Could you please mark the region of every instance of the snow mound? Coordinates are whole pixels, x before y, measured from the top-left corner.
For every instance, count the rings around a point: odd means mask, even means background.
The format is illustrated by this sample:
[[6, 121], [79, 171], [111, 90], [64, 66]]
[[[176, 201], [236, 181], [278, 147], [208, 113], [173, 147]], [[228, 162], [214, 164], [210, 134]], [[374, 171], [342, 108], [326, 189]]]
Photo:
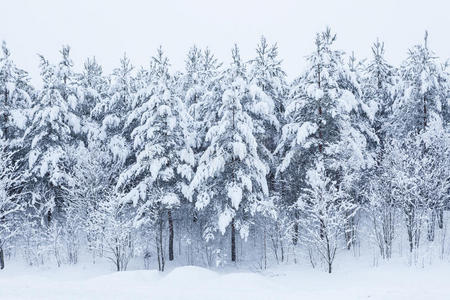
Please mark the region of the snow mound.
[[218, 274], [214, 272], [204, 268], [193, 266], [185, 266], [176, 268], [164, 277], [163, 277], [162, 281], [168, 283], [172, 284], [175, 282], [182, 284], [186, 284], [188, 285], [192, 283], [192, 281], [196, 281], [201, 282], [205, 280], [209, 280], [218, 277]]

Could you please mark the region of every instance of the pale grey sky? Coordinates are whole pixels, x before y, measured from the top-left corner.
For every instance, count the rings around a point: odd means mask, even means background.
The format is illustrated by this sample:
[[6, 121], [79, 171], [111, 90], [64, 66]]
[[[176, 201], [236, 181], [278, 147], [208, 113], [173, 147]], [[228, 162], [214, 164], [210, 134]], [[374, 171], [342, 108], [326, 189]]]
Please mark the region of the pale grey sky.
[[161, 1], [115, 0], [0, 0], [0, 40], [6, 40], [17, 64], [30, 72], [34, 83], [39, 83], [38, 52], [55, 62], [62, 44], [70, 44], [72, 48], [72, 57], [79, 68], [86, 57], [95, 56], [109, 73], [118, 63], [125, 50], [135, 66], [146, 65], [158, 46], [162, 45], [170, 58], [173, 69], [182, 69], [188, 48], [194, 44], [202, 47], [209, 46], [219, 59], [225, 62], [230, 62], [230, 50], [235, 41], [240, 47], [243, 58], [251, 59], [260, 36], [264, 34], [270, 42], [278, 42], [281, 57], [284, 61], [284, 67], [290, 78], [296, 77], [304, 65], [304, 57], [312, 50], [315, 33], [329, 25], [338, 35], [337, 46], [348, 52], [355, 51], [356, 56], [360, 58], [369, 56], [372, 42], [378, 37], [385, 42], [387, 58], [394, 64], [400, 63], [409, 47], [422, 41], [425, 29], [429, 30], [430, 36], [429, 44], [442, 59], [450, 58], [450, 1], [442, 0], [419, 1], [415, 0], [378, 0], [374, 1], [354, 0], [291, 1], [243, 0], [194, 0], [190, 1], [172, 0]]

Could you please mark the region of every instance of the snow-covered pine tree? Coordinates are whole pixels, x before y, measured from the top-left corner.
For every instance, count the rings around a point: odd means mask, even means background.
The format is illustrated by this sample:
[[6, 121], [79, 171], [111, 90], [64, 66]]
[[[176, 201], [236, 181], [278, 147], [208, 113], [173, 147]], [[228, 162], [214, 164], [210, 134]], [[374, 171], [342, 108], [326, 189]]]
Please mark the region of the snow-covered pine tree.
[[3, 56], [0, 59], [0, 117], [2, 122], [0, 124], [0, 138], [8, 141], [8, 147], [12, 149], [20, 147], [20, 140], [27, 124], [27, 109], [30, 108], [32, 101], [31, 97], [34, 92], [29, 82], [29, 77], [27, 72], [16, 67], [16, 66], [11, 58], [11, 54], [4, 41], [2, 44], [2, 52]]
[[182, 98], [184, 102], [192, 123], [189, 127], [194, 135], [191, 139], [192, 147], [197, 156], [201, 155], [208, 145], [205, 138], [207, 130], [218, 121], [218, 112], [221, 102], [220, 97], [222, 92], [220, 81], [222, 74], [219, 70], [221, 65], [208, 48], [203, 51], [194, 46], [189, 52], [186, 61], [186, 70], [182, 80], [183, 86], [183, 93]]
[[2, 140], [0, 140], [0, 270], [5, 268], [4, 254], [10, 245], [11, 239], [17, 235], [22, 227], [21, 228], [20, 216], [21, 210], [24, 209], [21, 192], [23, 183], [23, 177], [19, 170], [21, 166], [20, 160], [15, 160], [15, 153], [11, 151], [5, 146], [7, 144]]
[[[209, 128], [218, 122], [218, 113], [221, 102], [222, 89], [221, 84], [221, 79], [223, 75], [220, 71], [221, 64], [217, 60], [210, 50], [207, 48], [203, 50], [193, 46], [189, 51], [185, 60], [185, 69], [183, 73], [178, 75], [176, 74], [172, 77], [176, 83], [177, 93], [184, 103], [187, 114], [185, 114], [186, 133], [187, 143], [193, 150], [196, 162], [203, 153], [208, 145], [206, 138], [206, 134]], [[204, 239], [202, 238], [204, 225], [210, 221], [208, 215], [201, 216], [202, 213], [196, 210], [194, 202], [187, 202], [182, 208], [183, 213], [178, 216], [180, 220], [178, 223], [184, 227], [185, 231], [178, 234], [182, 239], [187, 242], [184, 250], [187, 264], [194, 264], [203, 261], [210, 265], [213, 264], [212, 259], [214, 250], [210, 241], [203, 245]], [[205, 250], [208, 254], [206, 254], [207, 259], [199, 254]]]
[[[0, 142], [4, 159], [8, 158], [15, 162], [13, 169], [16, 174], [12, 177], [21, 178], [25, 169], [27, 169], [26, 161], [23, 158], [29, 150], [29, 146], [23, 141], [22, 137], [28, 124], [30, 116], [30, 110], [35, 92], [30, 83], [30, 79], [27, 72], [17, 67], [11, 57], [11, 53], [7, 47], [5, 42], [2, 43], [2, 57], [0, 57]], [[20, 189], [15, 189], [13, 193], [21, 193], [23, 187]], [[9, 190], [8, 193], [13, 192]]]
[[[250, 61], [250, 65], [248, 78], [251, 89], [251, 96], [255, 99], [246, 108], [252, 116], [254, 120], [257, 139], [260, 149], [260, 154], [270, 166], [274, 170], [274, 159], [272, 154], [277, 145], [279, 136], [280, 122], [283, 118], [285, 106], [284, 102], [287, 91], [285, 73], [281, 67], [281, 61], [278, 57], [278, 48], [276, 44], [270, 46], [263, 36], [256, 48], [257, 57]], [[273, 190], [274, 183], [272, 178], [274, 173], [272, 171], [269, 180], [269, 184]]]
[[135, 217], [135, 223], [137, 227], [144, 224], [159, 225], [158, 247], [160, 271], [164, 271], [164, 252], [162, 248], [162, 224], [166, 214], [169, 227], [169, 260], [174, 260], [173, 241], [174, 236], [173, 211], [181, 204], [188, 183], [192, 176], [192, 167], [194, 163], [194, 157], [192, 151], [186, 141], [183, 115], [184, 113], [183, 104], [174, 91], [174, 86], [168, 70], [168, 60], [160, 47], [157, 54], [153, 59], [154, 76], [150, 87], [146, 89], [146, 93], [139, 94], [146, 97], [145, 101], [131, 112], [129, 120], [138, 120], [138, 126], [130, 133], [133, 140], [133, 148], [136, 153], [136, 162], [121, 174], [117, 187], [125, 193], [122, 201], [138, 206]]
[[100, 135], [105, 147], [106, 151], [110, 153], [112, 159], [111, 162], [117, 168], [116, 172], [119, 173], [126, 160], [129, 156], [130, 152], [127, 141], [130, 139], [128, 131], [124, 130], [125, 127], [126, 117], [130, 112], [131, 107], [134, 95], [134, 78], [132, 75], [133, 67], [128, 57], [124, 54], [120, 61], [120, 66], [114, 69], [110, 79], [108, 95], [105, 97], [96, 105], [91, 113], [92, 117], [101, 122]]
[[95, 217], [99, 210], [99, 202], [105, 201], [106, 195], [111, 195], [117, 178], [117, 170], [123, 162], [114, 159], [109, 149], [107, 134], [102, 128], [103, 115], [94, 109], [104, 102], [108, 95], [109, 82], [103, 75], [101, 66], [97, 63], [96, 58], [85, 60], [83, 71], [76, 75], [76, 91], [79, 101], [77, 110], [81, 120], [82, 135], [78, 138], [83, 142], [72, 148], [68, 154], [71, 162], [74, 184], [71, 188], [64, 206], [65, 216], [63, 234], [64, 245], [67, 253], [67, 262], [76, 264], [78, 256], [78, 250], [82, 233], [86, 233], [89, 249], [92, 253], [94, 262], [97, 255], [101, 256], [104, 245], [102, 225], [95, 222], [99, 219]]
[[95, 58], [89, 58], [84, 62], [84, 66], [81, 73], [77, 74], [76, 83], [76, 90], [79, 101], [77, 110], [81, 120], [83, 135], [83, 140], [86, 146], [91, 142], [101, 140], [100, 127], [99, 121], [100, 122], [103, 115], [95, 114], [99, 112], [93, 110], [108, 96], [108, 88], [109, 84], [106, 77], [103, 74], [102, 68]]
[[[344, 69], [344, 75], [339, 82], [342, 88], [351, 91], [358, 102], [357, 107], [350, 113], [347, 121], [354, 131], [346, 132], [344, 128], [341, 140], [342, 163], [339, 167], [341, 176], [340, 188], [353, 204], [353, 208], [357, 212], [351, 211], [346, 212], [349, 216], [345, 225], [345, 237], [348, 250], [352, 247], [355, 251], [358, 244], [358, 227], [360, 216], [360, 209], [364, 202], [364, 188], [373, 170], [376, 166], [376, 154], [378, 149], [379, 139], [376, 133], [374, 125], [375, 117], [377, 110], [377, 103], [366, 100], [362, 88], [364, 79], [363, 75], [364, 71], [364, 63], [357, 60], [353, 51], [349, 58], [348, 65], [348, 69]], [[346, 147], [351, 148], [354, 153], [346, 151]]]
[[100, 211], [100, 203], [106, 207], [113, 207], [119, 211], [122, 219], [132, 218], [127, 210], [128, 215], [124, 216], [125, 211], [121, 210], [119, 203], [120, 195], [115, 189], [119, 175], [125, 168], [127, 159], [132, 156], [130, 152], [129, 141], [130, 136], [125, 127], [126, 117], [130, 110], [134, 95], [134, 78], [132, 74], [133, 68], [128, 57], [124, 54], [120, 61], [120, 66], [114, 69], [112, 75], [107, 79], [102, 76], [102, 70], [95, 60], [86, 60], [78, 85], [78, 90], [81, 95], [83, 112], [91, 115], [85, 115], [83, 126], [86, 135], [87, 147], [79, 147], [73, 152], [74, 164], [74, 176], [76, 183], [71, 190], [71, 194], [73, 207], [83, 207], [82, 211], [78, 217], [84, 219], [85, 229], [88, 240], [89, 247], [92, 252], [94, 261], [96, 255], [102, 256], [109, 240], [105, 239], [104, 223], [108, 217], [116, 216], [107, 210]]
[[98, 63], [95, 57], [86, 59], [82, 72], [78, 75], [77, 82], [78, 88], [78, 92], [82, 94], [82, 99], [80, 99], [80, 109], [83, 115], [89, 115], [96, 105], [102, 101], [102, 99], [106, 97], [108, 84], [107, 80], [103, 75], [102, 66], [98, 64]]
[[27, 72], [18, 68], [12, 60], [10, 51], [7, 47], [5, 41], [2, 44], [2, 57], [0, 57], [0, 269], [4, 269], [4, 251], [11, 239], [21, 228], [19, 218], [18, 210], [23, 208], [21, 204], [23, 186], [21, 181], [26, 164], [23, 157], [27, 151], [27, 147], [23, 142], [22, 137], [28, 122], [32, 98], [34, 91], [29, 82], [29, 77]]
[[386, 132], [385, 123], [387, 123], [392, 113], [392, 105], [396, 94], [395, 90], [395, 86], [397, 82], [397, 70], [386, 61], [384, 57], [385, 51], [383, 42], [379, 42], [378, 38], [371, 48], [372, 52], [372, 57], [368, 62], [364, 71], [362, 88], [364, 100], [370, 107], [377, 107], [375, 115], [371, 116], [374, 120], [373, 125], [379, 141], [379, 147], [380, 147], [378, 160], [382, 159], [382, 153], [386, 138]]
[[203, 52], [195, 45], [189, 49], [187, 56], [185, 60], [185, 72], [183, 75], [182, 86], [182, 90], [185, 103], [186, 107], [189, 107], [197, 102], [202, 97], [205, 88], [203, 80], [202, 68], [203, 58]]
[[268, 196], [268, 190], [266, 178], [268, 167], [260, 158], [258, 154], [258, 148], [253, 120], [245, 109], [246, 101], [252, 101], [248, 83], [246, 82], [244, 68], [236, 45], [232, 52], [233, 62], [226, 75], [227, 88], [222, 97], [222, 103], [219, 112], [221, 118], [217, 124], [210, 128], [207, 134], [209, 145], [201, 157], [194, 177], [190, 186], [190, 194], [195, 193], [196, 200], [195, 205], [198, 210], [208, 210], [210, 216], [217, 219], [211, 223], [214, 228], [205, 228], [206, 231], [213, 232], [219, 230], [223, 235], [230, 226], [231, 236], [231, 259], [234, 263], [237, 259], [236, 252], [236, 228], [240, 231], [241, 237], [246, 239], [254, 216], [259, 213], [264, 213], [272, 209]]
[[443, 112], [442, 108], [447, 96], [448, 88], [448, 83], [446, 73], [443, 65], [428, 46], [428, 33], [425, 33], [424, 45], [416, 45], [409, 50], [407, 59], [403, 63], [400, 69], [400, 73], [402, 80], [403, 97], [398, 97], [394, 105], [394, 117], [397, 121], [395, 124], [398, 137], [403, 137], [412, 132], [418, 133], [434, 129], [435, 126], [443, 126]]
[[67, 152], [70, 146], [77, 144], [77, 138], [81, 131], [80, 121], [76, 111], [78, 101], [75, 92], [73, 79], [72, 62], [69, 56], [70, 47], [66, 46], [61, 50], [62, 58], [58, 65], [51, 65], [42, 55], [40, 64], [43, 87], [38, 94], [32, 110], [31, 124], [24, 133], [24, 138], [29, 144], [30, 150], [27, 154], [28, 166], [28, 189], [33, 195], [30, 204], [36, 209], [41, 218], [45, 216], [47, 222], [52, 221], [52, 214], [60, 212], [67, 190], [73, 183], [70, 172], [71, 168], [68, 158]]
[[[294, 209], [303, 208], [303, 212], [315, 209], [313, 204], [328, 201], [325, 206], [339, 216], [332, 216], [324, 211], [320, 214], [305, 214], [306, 218], [317, 217], [317, 221], [321, 226], [319, 235], [326, 240], [325, 233], [336, 234], [342, 232], [331, 228], [329, 232], [326, 224], [342, 224], [338, 222], [329, 222], [324, 218], [340, 218], [345, 220], [344, 225], [354, 214], [355, 210], [348, 211], [342, 215], [342, 207], [349, 209], [354, 207], [349, 185], [355, 177], [357, 171], [370, 165], [373, 159], [367, 151], [367, 136], [370, 131], [361, 120], [362, 116], [361, 110], [365, 109], [358, 94], [353, 94], [359, 90], [357, 81], [343, 61], [343, 52], [332, 49], [336, 36], [328, 29], [324, 32], [318, 34], [316, 40], [316, 51], [308, 57], [309, 66], [293, 88], [290, 102], [286, 110], [287, 124], [283, 127], [281, 140], [276, 150], [283, 157], [277, 173], [284, 173], [284, 180], [288, 182], [288, 187], [293, 195], [291, 204]], [[323, 184], [317, 184], [311, 180], [310, 171], [314, 169]], [[304, 192], [313, 189], [315, 193], [306, 193], [306, 198]], [[319, 252], [321, 244], [314, 244]], [[333, 239], [329, 236], [328, 241]]]
[[[289, 226], [290, 224], [289, 219], [291, 219], [282, 200], [282, 181], [275, 182], [276, 167], [278, 164], [278, 157], [274, 156], [273, 153], [278, 143], [284, 118], [285, 102], [288, 91], [288, 86], [286, 80], [286, 75], [281, 65], [282, 61], [278, 55], [278, 48], [277, 44], [270, 45], [264, 36], [262, 36], [256, 48], [256, 57], [249, 62], [248, 78], [255, 103], [266, 104], [260, 107], [264, 109], [257, 111], [252, 110], [259, 105], [246, 105], [250, 115], [253, 118], [256, 131], [256, 137], [259, 148], [258, 149], [260, 156], [269, 167], [269, 172], [267, 176], [267, 181], [269, 189], [269, 196], [275, 201], [278, 216], [277, 220], [273, 220], [265, 218], [261, 220], [259, 226], [262, 232], [263, 244], [268, 232], [271, 239], [275, 257], [284, 261], [284, 247], [283, 240], [285, 237], [280, 234], [289, 230], [289, 228], [279, 228], [283, 224]], [[264, 258], [267, 256], [265, 247], [263, 245], [263, 254]], [[266, 259], [264, 259], [264, 266], [266, 266]], [[277, 252], [280, 247], [280, 256]]]
[[[402, 96], [397, 97], [393, 106], [393, 115], [390, 132], [394, 139], [404, 140], [406, 145], [414, 141], [422, 146], [422, 163], [428, 161], [435, 154], [432, 148], [446, 140], [445, 136], [449, 136], [448, 126], [445, 122], [445, 115], [449, 113], [444, 110], [449, 108], [445, 104], [448, 100], [449, 82], [444, 66], [428, 47], [428, 34], [426, 31], [423, 45], [417, 45], [410, 49], [407, 58], [401, 67], [400, 72], [402, 80], [401, 84]], [[414, 209], [426, 209], [428, 217], [428, 240], [433, 241], [436, 223], [438, 219], [439, 228], [443, 228], [443, 209], [446, 204], [444, 196], [438, 201], [429, 194], [433, 192], [432, 183], [424, 185], [420, 191], [424, 207], [416, 207], [407, 201], [402, 203], [408, 221], [407, 226], [408, 231], [413, 230], [409, 227], [415, 214]], [[409, 242], [413, 251], [415, 244], [410, 234]], [[422, 166], [423, 169], [434, 173], [428, 166]], [[448, 148], [448, 144], [444, 144], [443, 148]], [[435, 166], [439, 168], [440, 164]], [[405, 141], [409, 139], [413, 141]]]
[[[277, 119], [280, 120], [283, 118], [285, 109], [285, 98], [287, 90], [286, 74], [281, 65], [282, 61], [278, 56], [278, 46], [276, 43], [272, 45], [269, 44], [264, 36], [262, 36], [257, 46], [256, 51], [257, 56], [250, 61], [250, 82], [260, 87], [265, 94], [271, 98], [274, 103], [275, 109], [274, 109]], [[273, 144], [271, 148], [275, 148]]]
[[397, 224], [397, 208], [393, 198], [389, 192], [390, 180], [385, 169], [388, 165], [383, 160], [386, 152], [385, 145], [389, 142], [387, 126], [392, 114], [392, 104], [396, 95], [396, 87], [397, 80], [396, 69], [387, 62], [384, 57], [385, 50], [384, 43], [377, 40], [372, 47], [372, 58], [369, 60], [363, 73], [363, 81], [362, 86], [363, 100], [369, 107], [376, 108], [375, 115], [370, 116], [373, 120], [373, 127], [378, 140], [379, 141], [376, 148], [377, 158], [377, 166], [369, 173], [370, 175], [366, 181], [364, 190], [365, 198], [368, 199], [366, 208], [369, 213], [372, 222], [374, 239], [378, 246], [382, 258], [390, 259], [392, 252], [393, 242], [395, 235], [395, 228]]

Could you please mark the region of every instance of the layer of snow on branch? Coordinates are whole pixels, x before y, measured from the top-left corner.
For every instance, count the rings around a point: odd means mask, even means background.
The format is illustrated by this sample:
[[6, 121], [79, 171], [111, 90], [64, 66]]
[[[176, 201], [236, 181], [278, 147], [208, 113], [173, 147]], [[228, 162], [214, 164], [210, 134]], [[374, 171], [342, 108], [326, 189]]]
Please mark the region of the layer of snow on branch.
[[350, 91], [344, 90], [340, 98], [339, 99], [339, 104], [342, 109], [347, 112], [349, 112], [356, 109], [359, 103], [355, 97]]
[[234, 157], [238, 157], [241, 160], [243, 160], [245, 157], [247, 153], [246, 145], [244, 143], [240, 142], [234, 142], [233, 145], [233, 151]]
[[229, 208], [226, 208], [219, 216], [218, 223], [218, 227], [221, 233], [224, 234], [226, 230], [226, 229], [231, 222], [235, 214], [234, 211]]
[[162, 197], [160, 202], [168, 207], [172, 207], [176, 206], [180, 204], [179, 199], [179, 197], [174, 193], [168, 193]]
[[301, 145], [305, 143], [305, 142], [308, 137], [316, 132], [318, 128], [317, 124], [316, 124], [309, 122], [305, 122], [299, 127], [296, 136], [296, 143], [297, 145]]
[[239, 186], [233, 185], [231, 186], [229, 186], [227, 190], [227, 194], [231, 201], [232, 205], [235, 209], [238, 209], [240, 202], [241, 204], [242, 198], [242, 190]]

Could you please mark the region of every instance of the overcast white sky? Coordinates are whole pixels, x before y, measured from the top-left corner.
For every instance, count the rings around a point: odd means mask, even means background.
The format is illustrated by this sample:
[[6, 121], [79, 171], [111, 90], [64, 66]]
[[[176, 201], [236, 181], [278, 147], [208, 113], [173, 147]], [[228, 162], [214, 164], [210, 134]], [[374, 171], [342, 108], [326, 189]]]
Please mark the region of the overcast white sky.
[[169, 56], [174, 69], [182, 69], [188, 48], [194, 44], [202, 47], [209, 46], [219, 59], [225, 62], [230, 62], [230, 49], [235, 42], [239, 44], [243, 58], [250, 59], [254, 54], [254, 50], [260, 36], [264, 34], [270, 42], [278, 42], [281, 57], [284, 61], [284, 67], [290, 78], [297, 76], [304, 64], [304, 58], [313, 48], [314, 34], [329, 25], [338, 35], [337, 46], [348, 52], [355, 51], [356, 56], [360, 58], [369, 56], [371, 43], [378, 37], [385, 42], [387, 58], [393, 63], [400, 63], [405, 56], [407, 48], [422, 41], [425, 28], [430, 32], [429, 45], [444, 59], [450, 58], [450, 0], [405, 1], [385, 0], [368, 1], [362, 0], [312, 0], [308, 1], [280, 0], [276, 1], [256, 0], [247, 1], [241, 0], [195, 0], [189, 1], [173, 0], [147, 1], [129, 0], [125, 1], [113, 0], [0, 0], [0, 39], [6, 40], [17, 64], [30, 72], [35, 84], [39, 82], [38, 59], [36, 54], [40, 53], [55, 62], [62, 44], [71, 44], [72, 56], [78, 68], [86, 57], [95, 55], [108, 73], [116, 66], [124, 51], [130, 56], [134, 65], [147, 65], [157, 46], [162, 45]]

